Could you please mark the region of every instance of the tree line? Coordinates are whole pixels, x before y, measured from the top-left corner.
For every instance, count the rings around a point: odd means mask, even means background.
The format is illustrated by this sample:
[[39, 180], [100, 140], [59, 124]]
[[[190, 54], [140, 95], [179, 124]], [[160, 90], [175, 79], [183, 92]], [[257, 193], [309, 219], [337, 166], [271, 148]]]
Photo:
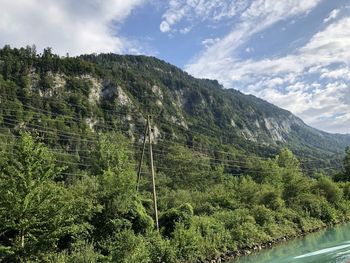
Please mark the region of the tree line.
[[350, 184], [347, 180], [350, 174], [350, 150], [348, 150], [344, 163], [344, 173], [337, 178], [338, 182], [323, 174], [317, 174], [313, 179], [302, 174], [299, 161], [289, 150], [283, 149], [276, 157], [266, 161], [260, 161], [245, 175], [237, 177], [225, 173], [222, 168], [199, 165], [209, 161], [206, 157], [193, 153], [190, 149], [177, 145], [171, 146], [163, 158], [169, 170], [157, 172], [157, 186], [160, 216], [160, 233], [155, 230], [149, 189], [150, 183], [148, 176], [142, 176], [140, 193], [136, 191], [135, 155], [128, 146], [129, 142], [123, 135], [112, 133], [104, 134], [99, 137], [94, 156], [95, 164], [90, 170], [82, 170], [64, 179], [65, 165], [57, 162], [55, 153], [40, 140], [25, 132], [18, 137], [10, 139], [0, 152], [0, 252], [0, 258], [5, 262], [189, 262], [213, 258], [226, 252], [249, 247], [348, 220], [350, 213]]

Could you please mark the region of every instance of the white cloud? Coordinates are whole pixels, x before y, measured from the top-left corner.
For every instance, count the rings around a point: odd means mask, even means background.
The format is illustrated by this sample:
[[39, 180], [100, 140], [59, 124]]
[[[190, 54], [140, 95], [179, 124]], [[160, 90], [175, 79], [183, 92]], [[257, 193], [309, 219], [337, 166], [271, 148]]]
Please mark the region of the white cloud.
[[203, 46], [205, 46], [207, 48], [211, 46], [220, 41], [220, 38], [208, 38], [206, 39], [205, 39], [201, 42]]
[[143, 3], [143, 0], [106, 0], [102, 1], [96, 0], [77, 1], [73, 0], [48, 0], [44, 1], [36, 0], [16, 0], [8, 1], [0, 0], [0, 9], [3, 11], [0, 17], [0, 45], [9, 44], [13, 46], [20, 47], [27, 45], [36, 44], [39, 50], [48, 46], [52, 47], [54, 51], [62, 55], [68, 52], [73, 55], [96, 52], [123, 52], [134, 48], [126, 39], [116, 36], [117, 28], [130, 13], [134, 8]]
[[341, 67], [336, 69], [332, 69], [324, 68], [321, 70], [320, 69], [321, 76], [319, 76], [323, 79], [334, 79], [341, 80], [341, 79], [345, 80], [350, 81], [350, 68], [345, 66], [343, 66]]
[[282, 1], [268, 0], [257, 0], [252, 3], [250, 7], [243, 12], [240, 18], [240, 21], [228, 35], [215, 45], [208, 49], [194, 62], [186, 66], [187, 70], [195, 75], [201, 75], [201, 71], [206, 72], [210, 71], [207, 66], [207, 63], [211, 61], [224, 60], [233, 60], [235, 51], [253, 35], [261, 31], [282, 20], [298, 15], [307, 13], [315, 7], [322, 0], [307, 0], [303, 1], [287, 0]]
[[[224, 19], [231, 18], [235, 16], [239, 13], [243, 11], [247, 6], [248, 0], [238, 0], [234, 1], [222, 0], [170, 0], [168, 4], [166, 10], [162, 16], [163, 20], [160, 25], [161, 32], [177, 31], [173, 28], [179, 23], [185, 21], [191, 25], [186, 28], [192, 28], [193, 25], [199, 21], [215, 22], [220, 21]], [[162, 29], [166, 22], [167, 26], [168, 24], [167, 30], [163, 31]], [[178, 30], [183, 34], [183, 30]]]
[[169, 26], [168, 22], [164, 21], [162, 21], [160, 25], [160, 31], [164, 33], [167, 32], [171, 31], [170, 30], [170, 24]]
[[218, 42], [206, 49], [196, 59], [186, 66], [186, 70], [194, 76], [217, 79], [226, 87], [238, 88], [247, 93], [253, 94], [263, 98], [298, 115], [310, 125], [332, 132], [350, 133], [350, 87], [349, 83], [350, 77], [350, 17], [343, 17], [314, 35], [304, 46], [284, 56], [274, 57], [257, 60], [252, 59], [244, 60], [240, 59], [237, 49], [247, 42], [251, 36], [255, 35], [279, 21], [290, 18], [310, 12], [320, 1], [300, 1], [298, 5], [293, 1], [280, 1], [256, 0], [242, 15], [240, 21], [228, 35]]
[[331, 21], [332, 20], [336, 19], [340, 12], [340, 9], [335, 9], [331, 11], [327, 18], [324, 19], [324, 23], [327, 23]]
[[189, 33], [192, 29], [192, 27], [188, 26], [190, 27], [187, 27], [180, 29], [180, 32], [181, 34], [185, 34]]

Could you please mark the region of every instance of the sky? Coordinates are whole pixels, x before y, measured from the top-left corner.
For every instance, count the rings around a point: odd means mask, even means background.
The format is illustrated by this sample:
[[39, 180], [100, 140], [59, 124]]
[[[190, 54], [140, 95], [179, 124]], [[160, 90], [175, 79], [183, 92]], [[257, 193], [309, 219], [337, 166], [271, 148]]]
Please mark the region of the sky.
[[38, 50], [51, 46], [54, 53], [76, 55], [88, 53], [112, 52], [122, 54], [139, 54], [155, 56], [179, 67], [196, 77], [216, 79], [226, 88], [235, 88], [247, 94], [252, 94], [290, 111], [315, 128], [334, 133], [350, 133], [350, 0], [159, 0], [0, 0], [0, 46], [7, 44], [18, 47], [35, 44]]

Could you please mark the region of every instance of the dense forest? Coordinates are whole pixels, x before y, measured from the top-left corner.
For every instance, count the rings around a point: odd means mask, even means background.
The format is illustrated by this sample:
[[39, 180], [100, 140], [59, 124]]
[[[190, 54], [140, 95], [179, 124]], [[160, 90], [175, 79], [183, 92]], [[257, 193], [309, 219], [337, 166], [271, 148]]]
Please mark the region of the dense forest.
[[[305, 128], [302, 132], [307, 139], [300, 142], [294, 134], [279, 141], [269, 139], [269, 134], [264, 127], [257, 137], [243, 138], [242, 129], [248, 136], [253, 109], [263, 114], [278, 115], [279, 109], [257, 99], [235, 92], [231, 102], [243, 111], [233, 111], [226, 100], [212, 90], [217, 91], [218, 82], [207, 80], [196, 80], [172, 66], [152, 58], [110, 55], [92, 55], [72, 58], [55, 56], [49, 48], [39, 55], [33, 46], [15, 50], [6, 45], [0, 53], [0, 262], [202, 262], [278, 240], [310, 232], [325, 226], [347, 221], [350, 217], [350, 148], [342, 155], [339, 151], [340, 145], [346, 146], [347, 136], [336, 136], [328, 152], [331, 135], [324, 134], [324, 145], [319, 145], [317, 153], [313, 147], [319, 133]], [[137, 191], [137, 172], [147, 114], [151, 115], [153, 150], [155, 164], [160, 230], [156, 230], [153, 214], [149, 157], [147, 151], [141, 173], [140, 185]], [[178, 97], [167, 96], [164, 82]], [[286, 148], [288, 138], [294, 143], [289, 144], [296, 155]], [[290, 116], [288, 112], [280, 110], [282, 115]], [[226, 130], [228, 122], [232, 128]], [[337, 159], [327, 158], [337, 155]]]

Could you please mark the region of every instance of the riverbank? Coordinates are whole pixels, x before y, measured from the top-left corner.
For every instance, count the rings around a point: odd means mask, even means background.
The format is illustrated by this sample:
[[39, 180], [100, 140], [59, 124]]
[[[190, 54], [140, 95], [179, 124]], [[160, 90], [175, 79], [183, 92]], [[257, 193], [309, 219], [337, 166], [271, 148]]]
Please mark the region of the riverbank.
[[336, 224], [325, 225], [325, 226], [313, 228], [306, 231], [303, 231], [295, 235], [286, 236], [259, 244], [255, 245], [251, 247], [247, 247], [239, 249], [233, 252], [228, 252], [219, 256], [215, 258], [206, 260], [201, 263], [219, 263], [230, 262], [240, 257], [250, 255], [256, 253], [258, 253], [263, 250], [270, 249], [274, 247], [279, 244], [299, 238], [308, 236], [310, 234], [319, 232], [326, 229], [348, 223], [348, 221], [343, 221], [345, 222], [340, 222]]

